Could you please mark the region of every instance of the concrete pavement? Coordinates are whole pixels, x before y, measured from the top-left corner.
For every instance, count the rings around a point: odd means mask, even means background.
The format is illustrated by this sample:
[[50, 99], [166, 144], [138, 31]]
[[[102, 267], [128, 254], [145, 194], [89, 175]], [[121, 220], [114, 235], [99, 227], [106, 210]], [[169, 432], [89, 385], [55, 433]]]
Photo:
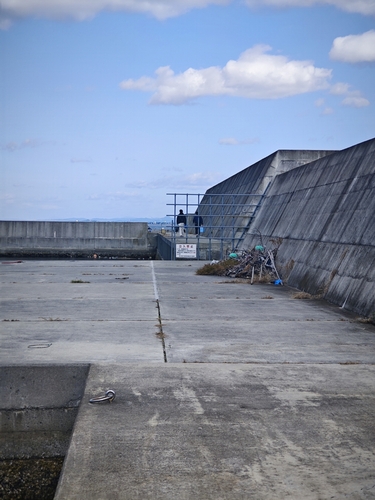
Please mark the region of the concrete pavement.
[[[77, 498], [118, 499], [285, 499], [375, 498], [374, 448], [374, 394], [375, 367], [367, 365], [235, 364], [166, 364], [158, 367], [147, 365], [96, 365], [91, 367], [85, 394], [78, 416], [57, 495], [57, 500]], [[88, 396], [102, 391], [115, 386], [118, 396], [113, 404], [88, 405]]]
[[[254, 285], [214, 276], [197, 276], [194, 271], [204, 263], [189, 261], [183, 262], [99, 260], [95, 261], [24, 261], [18, 264], [2, 264], [0, 268], [1, 302], [1, 366], [21, 366], [91, 364], [56, 496], [57, 499], [212, 499], [278, 499], [375, 498], [375, 397], [375, 327], [358, 321], [343, 310], [320, 301], [293, 299], [293, 289], [271, 285]], [[91, 405], [88, 400], [110, 388], [116, 391], [117, 396], [113, 404]]]
[[[0, 313], [2, 322], [3, 342], [0, 357], [2, 363], [28, 363], [123, 362], [163, 362], [163, 354], [158, 336], [158, 316], [150, 265], [150, 261], [127, 261], [107, 260], [103, 261], [25, 261], [21, 264], [8, 264], [1, 267], [2, 308]], [[49, 344], [48, 348], [36, 347]]]

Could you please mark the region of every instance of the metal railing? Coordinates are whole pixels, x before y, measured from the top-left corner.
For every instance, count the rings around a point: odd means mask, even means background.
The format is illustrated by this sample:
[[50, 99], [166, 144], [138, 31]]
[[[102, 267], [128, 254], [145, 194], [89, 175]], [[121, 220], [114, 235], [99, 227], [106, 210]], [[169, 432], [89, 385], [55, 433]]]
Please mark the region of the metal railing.
[[[192, 241], [192, 237], [196, 236], [197, 252], [197, 260], [205, 247], [205, 258], [211, 259], [213, 254], [213, 247], [215, 247], [215, 255], [219, 246], [219, 258], [223, 259], [231, 252], [235, 252], [241, 244], [251, 225], [267, 190], [263, 193], [243, 193], [237, 194], [215, 193], [204, 194], [198, 193], [167, 193], [167, 196], [173, 196], [172, 202], [166, 204], [173, 209], [166, 215], [172, 218], [170, 233], [172, 245], [171, 260], [175, 260], [175, 253], [176, 243]], [[177, 234], [178, 229], [176, 221], [181, 208], [187, 220], [184, 237], [180, 238]], [[196, 214], [203, 218], [204, 233], [197, 231], [193, 219]]]

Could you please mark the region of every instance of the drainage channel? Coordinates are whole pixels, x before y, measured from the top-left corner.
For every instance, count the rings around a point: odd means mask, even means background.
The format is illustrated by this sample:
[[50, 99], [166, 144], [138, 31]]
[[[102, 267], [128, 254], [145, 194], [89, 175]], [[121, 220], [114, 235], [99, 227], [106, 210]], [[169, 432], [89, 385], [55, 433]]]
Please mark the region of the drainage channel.
[[167, 356], [165, 342], [165, 336], [163, 330], [163, 326], [162, 322], [160, 305], [159, 296], [156, 278], [153, 261], [151, 261], [151, 268], [153, 283], [155, 300], [157, 305], [158, 315], [158, 321], [159, 331], [157, 336], [161, 339], [163, 352], [164, 362], [167, 363]]
[[21, 500], [29, 499], [48, 500], [53, 499], [79, 407], [84, 391], [90, 365], [45, 365], [43, 366], [16, 366], [0, 367], [0, 378], [2, 382], [0, 388], [0, 498], [7, 500]]

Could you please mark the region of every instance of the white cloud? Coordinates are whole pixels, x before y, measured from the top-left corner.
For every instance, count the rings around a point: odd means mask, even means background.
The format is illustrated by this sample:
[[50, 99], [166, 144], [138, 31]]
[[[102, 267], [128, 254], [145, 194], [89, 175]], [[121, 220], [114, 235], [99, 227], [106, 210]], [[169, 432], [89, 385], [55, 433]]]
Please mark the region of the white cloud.
[[[0, 29], [8, 29], [12, 21], [21, 18], [30, 16], [57, 19], [72, 19], [78, 21], [92, 18], [101, 11], [128, 12], [144, 13], [153, 16], [159, 20], [181, 15], [193, 9], [206, 7], [210, 5], [227, 5], [235, 0], [1, 0], [0, 7]], [[374, 0], [245, 0], [245, 4], [251, 7], [258, 7], [269, 6], [277, 8], [300, 7], [310, 7], [314, 5], [332, 5], [344, 11], [366, 15], [375, 15], [375, 5]]]
[[314, 5], [332, 5], [341, 10], [352, 13], [359, 13], [365, 15], [375, 15], [375, 4], [374, 0], [245, 0], [245, 4], [251, 7], [257, 7], [266, 5], [269, 6], [281, 8], [296, 7], [310, 7]]
[[351, 90], [349, 84], [340, 82], [332, 86], [329, 92], [334, 95], [340, 95], [345, 96], [342, 102], [343, 105], [357, 108], [364, 107], [368, 106], [370, 103], [367, 99], [363, 97], [360, 91], [356, 90]]
[[143, 77], [137, 80], [129, 79], [120, 83], [120, 87], [125, 90], [155, 91], [150, 101], [151, 104], [169, 104], [180, 105], [202, 96], [216, 96], [221, 95], [236, 96], [254, 99], [276, 99], [314, 91], [327, 88], [331, 74], [331, 70], [322, 68], [316, 68], [312, 62], [291, 60], [284, 56], [267, 54], [272, 48], [265, 45], [257, 45], [242, 53], [238, 60], [231, 60], [222, 68], [216, 66], [203, 69], [188, 68], [185, 72], [176, 75], [169, 66], [157, 68], [155, 78]]
[[349, 63], [375, 62], [375, 30], [371, 30], [359, 35], [350, 35], [343, 37], [339, 37], [334, 40], [329, 54], [331, 59]]
[[343, 100], [342, 103], [344, 106], [357, 107], [355, 108], [365, 107], [369, 105], [370, 103], [367, 99], [359, 95], [350, 95]]
[[204, 8], [211, 4], [222, 5], [226, 5], [233, 0], [116, 0], [1, 0], [0, 8], [1, 12], [0, 28], [7, 29], [11, 21], [16, 19], [30, 16], [57, 19], [72, 19], [77, 21], [81, 21], [92, 18], [101, 11], [111, 11], [118, 12], [120, 11], [142, 13], [151, 15], [159, 19], [164, 19], [184, 14], [194, 8]]

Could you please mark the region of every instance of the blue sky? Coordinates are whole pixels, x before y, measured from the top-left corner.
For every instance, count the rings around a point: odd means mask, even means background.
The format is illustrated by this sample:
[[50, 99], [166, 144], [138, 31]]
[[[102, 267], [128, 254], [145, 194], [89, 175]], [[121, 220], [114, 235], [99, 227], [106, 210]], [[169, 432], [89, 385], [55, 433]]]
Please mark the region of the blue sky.
[[0, 220], [50, 220], [70, 218], [103, 218], [164, 217], [169, 211], [167, 193], [204, 193], [208, 188], [279, 149], [342, 149], [375, 137], [375, 0], [247, 0], [96, 0], [0, 0], [1, 123], [0, 128]]

